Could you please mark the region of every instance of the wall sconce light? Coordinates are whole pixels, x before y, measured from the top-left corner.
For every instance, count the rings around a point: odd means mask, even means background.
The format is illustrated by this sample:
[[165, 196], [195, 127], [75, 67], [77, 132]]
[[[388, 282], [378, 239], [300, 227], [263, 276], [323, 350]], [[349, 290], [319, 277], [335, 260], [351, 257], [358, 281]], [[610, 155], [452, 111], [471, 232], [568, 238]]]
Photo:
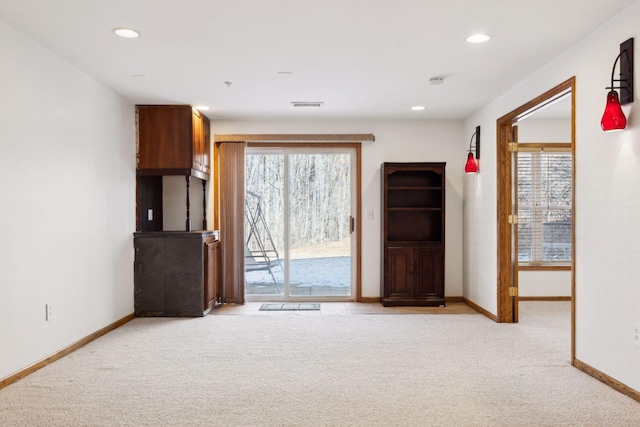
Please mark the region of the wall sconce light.
[[[467, 161], [465, 165], [465, 173], [470, 174], [477, 174], [479, 169], [477, 159], [478, 161], [480, 157], [480, 126], [476, 126], [476, 129], [474, 133], [471, 138], [469, 146]], [[475, 146], [473, 145], [474, 135], [475, 137]], [[475, 158], [474, 160], [473, 150], [475, 150]]]
[[[611, 76], [611, 86], [606, 88], [611, 90], [608, 92], [605, 110], [601, 120], [601, 126], [604, 131], [610, 131], [623, 130], [626, 126], [626, 118], [620, 106], [633, 102], [634, 98], [633, 83], [633, 75], [634, 47], [633, 38], [631, 38], [620, 44], [620, 52], [614, 63]], [[620, 79], [614, 79], [615, 67], [620, 60]], [[619, 82], [620, 86], [614, 86], [614, 82]], [[618, 94], [615, 89], [620, 89], [620, 97]]]

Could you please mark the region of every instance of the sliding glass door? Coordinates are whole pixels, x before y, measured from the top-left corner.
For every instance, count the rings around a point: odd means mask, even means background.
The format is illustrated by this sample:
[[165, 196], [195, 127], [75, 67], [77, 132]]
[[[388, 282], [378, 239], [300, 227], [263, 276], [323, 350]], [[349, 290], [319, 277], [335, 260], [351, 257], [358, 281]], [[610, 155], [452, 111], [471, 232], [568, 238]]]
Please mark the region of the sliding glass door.
[[348, 300], [353, 298], [355, 233], [354, 221], [355, 201], [352, 195], [355, 189], [354, 166], [355, 156], [352, 148], [316, 148], [288, 147], [284, 148], [248, 148], [246, 155], [245, 242], [246, 295], [248, 300]]

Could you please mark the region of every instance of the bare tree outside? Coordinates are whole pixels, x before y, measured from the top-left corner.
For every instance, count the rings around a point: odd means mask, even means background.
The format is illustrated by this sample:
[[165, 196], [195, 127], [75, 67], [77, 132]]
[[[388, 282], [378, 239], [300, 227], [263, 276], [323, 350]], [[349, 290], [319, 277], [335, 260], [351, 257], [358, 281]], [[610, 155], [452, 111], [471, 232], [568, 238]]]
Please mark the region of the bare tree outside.
[[[348, 250], [349, 233], [350, 197], [347, 193], [350, 188], [350, 159], [348, 154], [296, 155], [289, 155], [290, 180], [289, 185], [289, 207], [291, 214], [289, 227], [290, 247], [293, 259], [295, 254], [306, 257], [323, 256], [323, 251], [319, 248], [327, 246], [343, 256], [349, 256]], [[269, 233], [278, 252], [282, 254], [284, 247], [284, 184], [284, 155], [247, 155], [246, 170], [247, 208], [253, 211], [260, 208], [266, 224], [253, 230], [263, 242], [269, 241]], [[248, 243], [252, 251], [258, 249], [251, 239]], [[246, 223], [245, 236], [250, 234], [250, 224]]]
[[518, 261], [523, 262], [567, 262], [571, 261], [572, 199], [572, 165], [573, 161], [571, 153], [560, 152], [530, 153], [518, 153]]

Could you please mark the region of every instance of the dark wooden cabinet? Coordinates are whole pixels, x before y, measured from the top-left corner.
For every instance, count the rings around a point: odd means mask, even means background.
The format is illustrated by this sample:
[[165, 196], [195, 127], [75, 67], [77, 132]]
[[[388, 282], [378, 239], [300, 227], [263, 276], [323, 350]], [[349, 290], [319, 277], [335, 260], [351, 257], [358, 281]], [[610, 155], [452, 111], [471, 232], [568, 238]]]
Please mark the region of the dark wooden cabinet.
[[134, 266], [134, 304], [136, 316], [196, 317], [206, 315], [221, 299], [221, 271], [220, 244], [213, 231], [198, 231], [196, 232], [151, 232], [134, 234], [135, 261]]
[[416, 305], [427, 306], [445, 305], [444, 294], [445, 196], [445, 163], [383, 163], [382, 168], [382, 248], [381, 301], [384, 306]]
[[[202, 229], [206, 229], [206, 189], [211, 167], [210, 154], [211, 148], [209, 119], [198, 110], [188, 105], [137, 105], [136, 110], [137, 140], [137, 192], [136, 231], [163, 231], [163, 183], [162, 176], [180, 175], [185, 176], [185, 230], [191, 231], [189, 188], [192, 184], [192, 177], [202, 180], [203, 197], [197, 200], [202, 200], [203, 220]], [[199, 223], [193, 228], [200, 228]]]
[[[135, 260], [134, 265], [134, 293], [135, 315], [140, 316], [202, 316], [221, 301], [221, 247], [214, 231], [191, 231], [190, 209], [191, 205], [189, 193], [192, 177], [202, 179], [202, 201], [203, 221], [202, 228], [206, 230], [206, 185], [210, 172], [210, 126], [208, 118], [196, 109], [188, 105], [137, 105], [136, 110], [137, 138], [137, 190], [136, 229], [140, 231], [134, 234]], [[185, 231], [163, 231], [163, 176], [180, 175], [185, 176]]]
[[137, 169], [139, 175], [177, 175], [194, 176], [207, 181], [210, 171], [210, 121], [200, 111], [188, 105], [138, 105], [136, 109], [137, 119]]

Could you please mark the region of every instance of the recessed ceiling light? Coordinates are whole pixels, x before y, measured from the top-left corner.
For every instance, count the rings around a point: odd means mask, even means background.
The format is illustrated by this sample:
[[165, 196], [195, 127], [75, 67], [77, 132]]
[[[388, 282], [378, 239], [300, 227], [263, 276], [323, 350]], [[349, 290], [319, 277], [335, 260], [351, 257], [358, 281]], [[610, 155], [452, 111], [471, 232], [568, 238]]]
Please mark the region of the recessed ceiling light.
[[194, 108], [200, 111], [209, 111], [211, 107], [203, 105], [197, 105], [199, 106], [194, 106]]
[[479, 34], [474, 34], [467, 37], [466, 41], [470, 43], [482, 43], [487, 42], [490, 38], [490, 36], [486, 34], [478, 33]]
[[143, 74], [132, 74], [132, 78], [137, 79], [143, 80], [148, 79], [148, 76]]
[[139, 32], [133, 29], [129, 28], [116, 28], [112, 31], [117, 35], [124, 38], [136, 38], [140, 36]]
[[416, 111], [420, 111], [425, 110], [425, 108], [427, 107], [418, 105], [416, 106], [411, 107], [411, 110]]

